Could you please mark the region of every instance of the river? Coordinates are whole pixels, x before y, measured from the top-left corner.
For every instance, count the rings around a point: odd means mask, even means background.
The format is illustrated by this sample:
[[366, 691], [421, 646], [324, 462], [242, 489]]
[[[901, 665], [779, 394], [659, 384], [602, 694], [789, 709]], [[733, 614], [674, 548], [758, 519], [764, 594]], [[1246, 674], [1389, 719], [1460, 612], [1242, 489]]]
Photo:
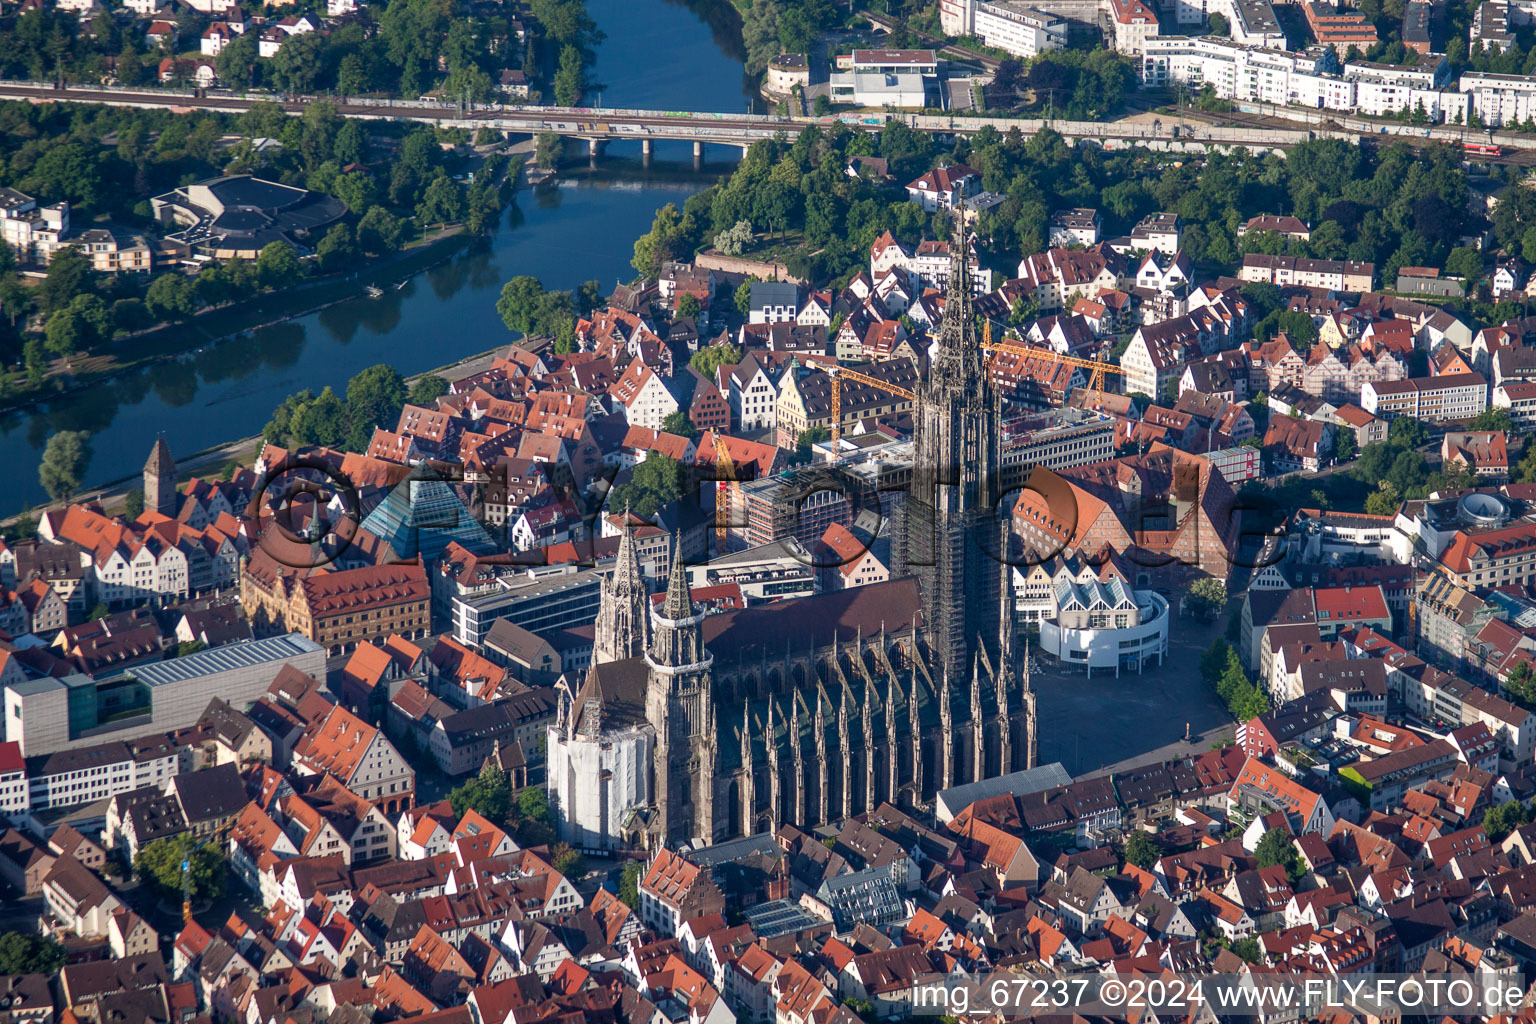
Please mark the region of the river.
[[[703, 172], [693, 171], [691, 143], [657, 142], [653, 167], [641, 167], [638, 142], [612, 145], [596, 170], [576, 166], [535, 193], [520, 192], [497, 233], [379, 299], [358, 298], [70, 393], [43, 406], [0, 416], [0, 461], [11, 484], [0, 502], [0, 517], [46, 499], [36, 471], [47, 437], [58, 430], [88, 430], [94, 453], [83, 477], [91, 487], [138, 472], [157, 436], [163, 433], [173, 453], [189, 453], [258, 432], [287, 394], [300, 389], [342, 388], [352, 375], [373, 363], [389, 363], [407, 375], [438, 367], [513, 340], [494, 309], [502, 282], [519, 274], [535, 274], [550, 288], [569, 289], [594, 278], [607, 288], [630, 277], [633, 240], [648, 230], [655, 210], [671, 201], [679, 206], [740, 158], [736, 149], [707, 147]], [[604, 34], [590, 77], [600, 87], [587, 101], [615, 107], [740, 112], [750, 105], [734, 11], [724, 4], [662, 0], [588, 0], [588, 9]]]

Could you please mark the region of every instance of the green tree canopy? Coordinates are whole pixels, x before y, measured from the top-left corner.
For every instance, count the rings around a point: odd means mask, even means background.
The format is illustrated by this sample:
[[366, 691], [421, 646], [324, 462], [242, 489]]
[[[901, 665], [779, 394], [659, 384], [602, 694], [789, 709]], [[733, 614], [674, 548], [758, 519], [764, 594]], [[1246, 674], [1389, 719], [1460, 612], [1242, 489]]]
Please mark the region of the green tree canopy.
[[1261, 838], [1255, 850], [1256, 864], [1261, 868], [1277, 865], [1284, 867], [1289, 875], [1294, 878], [1299, 877], [1303, 869], [1301, 863], [1300, 857], [1290, 833], [1284, 828], [1277, 827], [1267, 831]]
[[194, 900], [213, 900], [223, 895], [227, 870], [222, 846], [215, 840], [206, 840], [188, 833], [154, 840], [142, 846], [134, 860], [134, 870], [166, 903], [180, 904], [183, 891], [183, 864], [187, 863], [190, 879], [190, 894]]
[[48, 439], [39, 468], [39, 480], [54, 502], [64, 502], [79, 489], [83, 473], [91, 457], [90, 433], [84, 431], [61, 431], [54, 434]]
[[66, 963], [66, 951], [62, 945], [35, 933], [11, 931], [0, 936], [0, 975], [34, 974], [53, 975]]
[[711, 381], [715, 380], [717, 369], [722, 365], [730, 365], [740, 362], [743, 354], [740, 347], [728, 342], [722, 342], [717, 344], [704, 347], [695, 352], [690, 359], [689, 365], [701, 375]]
[[651, 452], [645, 460], [634, 467], [628, 482], [614, 488], [608, 504], [613, 509], [628, 507], [641, 516], [651, 518], [664, 506], [679, 498], [684, 492], [686, 479], [682, 464], [663, 454]]
[[1124, 850], [1125, 863], [1148, 870], [1163, 853], [1151, 835], [1140, 829], [1135, 829], [1127, 837]]
[[354, 451], [367, 451], [375, 427], [392, 427], [398, 418], [407, 396], [406, 386], [399, 372], [387, 364], [377, 364], [361, 371], [348, 381], [346, 392], [347, 446]]
[[418, 378], [412, 383], [408, 398], [410, 404], [424, 406], [430, 408], [435, 407], [437, 399], [449, 393], [450, 387], [450, 382], [440, 376], [432, 374], [427, 374]]
[[488, 761], [474, 779], [469, 780], [452, 790], [448, 796], [455, 817], [462, 818], [467, 811], [474, 810], [493, 823], [501, 825], [509, 821], [512, 809], [512, 795], [507, 773]]

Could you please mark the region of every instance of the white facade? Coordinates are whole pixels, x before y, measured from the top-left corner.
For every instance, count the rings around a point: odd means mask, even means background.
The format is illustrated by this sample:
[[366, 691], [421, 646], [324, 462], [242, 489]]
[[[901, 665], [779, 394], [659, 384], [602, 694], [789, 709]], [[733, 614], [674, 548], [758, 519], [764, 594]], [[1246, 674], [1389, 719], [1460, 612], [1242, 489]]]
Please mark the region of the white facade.
[[1357, 61], [1347, 64], [1339, 75], [1331, 53], [1323, 49], [1295, 52], [1244, 45], [1235, 41], [1208, 37], [1162, 36], [1147, 40], [1139, 70], [1143, 84], [1153, 88], [1181, 84], [1194, 91], [1209, 85], [1221, 99], [1280, 104], [1381, 116], [1422, 107], [1431, 122], [1465, 122], [1470, 101], [1462, 94], [1442, 87], [1447, 65], [1403, 67]]
[[[1134, 592], [1136, 605], [1141, 609], [1140, 622], [1119, 627], [1112, 625], [1084, 628], [1064, 626], [1060, 611], [1057, 619], [1042, 622], [1040, 626], [1040, 642], [1042, 649], [1068, 668], [1084, 667], [1090, 676], [1096, 670], [1109, 670], [1118, 676], [1121, 667], [1143, 670], [1151, 657], [1160, 665], [1166, 656], [1169, 620], [1167, 600], [1154, 590], [1138, 590]], [[1104, 622], [1115, 621], [1105, 616]]]
[[734, 376], [731, 381], [729, 401], [739, 429], [743, 431], [774, 429], [776, 425], [777, 390], [767, 373], [760, 368], [749, 380], [739, 386]]
[[976, 5], [974, 19], [974, 33], [984, 44], [1002, 49], [1019, 57], [1032, 58], [1044, 52], [1064, 49], [1067, 41], [1066, 22], [1061, 18], [1009, 0], [982, 1]]
[[648, 726], [635, 726], [590, 737], [575, 734], [568, 741], [559, 727], [551, 726], [547, 733], [549, 795], [561, 838], [580, 850], [605, 850], [620, 847], [620, 831], [630, 810], [650, 803], [650, 768], [654, 753], [654, 735]]
[[1529, 77], [1468, 72], [1460, 77], [1458, 87], [1469, 99], [1473, 111], [1488, 125], [1494, 127], [1536, 120], [1536, 78]]
[[679, 409], [679, 405], [665, 385], [660, 376], [646, 368], [643, 381], [634, 395], [632, 400], [624, 404], [626, 422], [631, 426], [639, 426], [658, 431], [662, 429], [664, 420]]
[[868, 107], [924, 108], [926, 94], [924, 76], [915, 73], [887, 74], [871, 72], [841, 72], [830, 75], [832, 101]]
[[70, 228], [70, 209], [67, 201], [41, 207], [33, 197], [9, 188], [0, 188], [0, 240], [11, 247], [20, 261], [47, 263], [61, 245]]

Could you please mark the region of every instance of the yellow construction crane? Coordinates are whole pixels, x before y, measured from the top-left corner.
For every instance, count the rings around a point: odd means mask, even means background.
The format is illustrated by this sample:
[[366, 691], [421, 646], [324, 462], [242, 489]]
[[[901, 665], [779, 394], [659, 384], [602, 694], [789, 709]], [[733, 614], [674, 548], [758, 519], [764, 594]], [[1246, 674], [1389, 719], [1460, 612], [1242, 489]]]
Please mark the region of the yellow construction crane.
[[1124, 375], [1124, 370], [1120, 367], [1102, 360], [1090, 360], [1058, 353], [1053, 350], [1003, 342], [992, 342], [989, 322], [984, 327], [984, 336], [980, 348], [996, 353], [1001, 352], [1039, 358], [1092, 370], [1089, 389], [1103, 392], [1106, 374]]
[[724, 555], [727, 550], [727, 533], [729, 522], [729, 513], [732, 496], [739, 493], [739, 483], [737, 479], [736, 469], [721, 433], [717, 430], [714, 435], [714, 445], [716, 456], [717, 484], [724, 483], [724, 486], [718, 486], [715, 501], [715, 521], [717, 537], [717, 555]]
[[888, 383], [877, 378], [844, 367], [829, 367], [827, 371], [831, 381], [831, 437], [834, 443], [839, 442], [841, 435], [841, 393], [842, 383], [845, 378], [853, 382], [870, 386], [910, 401], [915, 401], [916, 395], [912, 390]]

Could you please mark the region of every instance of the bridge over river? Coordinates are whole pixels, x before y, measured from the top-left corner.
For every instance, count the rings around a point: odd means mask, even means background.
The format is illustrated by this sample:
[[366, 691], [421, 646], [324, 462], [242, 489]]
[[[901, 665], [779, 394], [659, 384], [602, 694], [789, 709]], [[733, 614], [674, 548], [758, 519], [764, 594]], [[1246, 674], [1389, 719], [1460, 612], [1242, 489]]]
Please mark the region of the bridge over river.
[[0, 82], [0, 98], [26, 99], [36, 102], [75, 102], [176, 110], [206, 109], [239, 114], [258, 102], [276, 102], [292, 115], [300, 115], [309, 104], [324, 100], [334, 103], [340, 115], [353, 118], [410, 120], [442, 126], [485, 127], [509, 134], [552, 133], [586, 142], [593, 158], [607, 141], [639, 141], [644, 157], [650, 157], [654, 141], [693, 142], [695, 161], [702, 160], [705, 145], [731, 146], [746, 151], [753, 142], [783, 134], [793, 137], [807, 127], [840, 124], [876, 132], [890, 120], [898, 120], [917, 131], [946, 135], [967, 135], [989, 126], [1003, 133], [1015, 128], [1028, 136], [1047, 126], [1069, 138], [1112, 149], [1137, 145], [1157, 149], [1198, 151], [1209, 145], [1243, 146], [1258, 149], [1282, 149], [1313, 138], [1334, 137], [1356, 140], [1362, 133], [1318, 127], [1310, 130], [1185, 122], [1164, 124], [1142, 120], [1098, 121], [1037, 120], [883, 112], [808, 117], [603, 108], [493, 105], [470, 107], [423, 98], [415, 101], [229, 92], [215, 89], [160, 90], [94, 86], [59, 86], [50, 83]]

